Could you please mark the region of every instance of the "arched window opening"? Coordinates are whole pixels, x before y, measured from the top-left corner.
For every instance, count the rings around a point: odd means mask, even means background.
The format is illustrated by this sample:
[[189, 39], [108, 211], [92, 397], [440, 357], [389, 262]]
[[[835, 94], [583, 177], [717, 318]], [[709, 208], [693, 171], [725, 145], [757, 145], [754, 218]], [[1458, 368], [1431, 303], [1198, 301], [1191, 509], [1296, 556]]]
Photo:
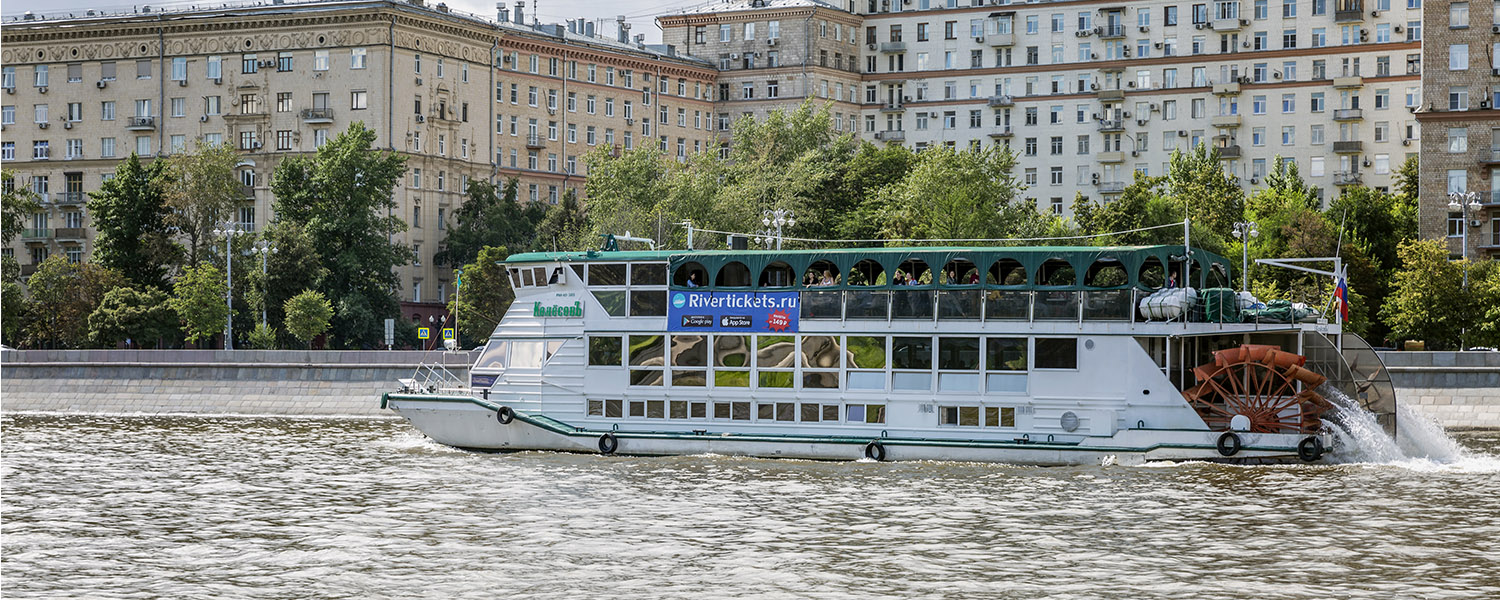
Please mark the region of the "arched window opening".
[[1158, 258], [1153, 256], [1147, 259], [1140, 268], [1137, 279], [1140, 284], [1154, 289], [1166, 286], [1166, 270], [1162, 263]]
[[1104, 288], [1111, 288], [1123, 286], [1128, 283], [1128, 275], [1122, 263], [1117, 258], [1109, 257], [1104, 257], [1095, 261], [1089, 268], [1085, 275], [1084, 285], [1089, 287]]
[[950, 286], [959, 285], [975, 285], [980, 283], [980, 275], [978, 269], [972, 261], [962, 258], [956, 258], [946, 264], [941, 275], [941, 284]]
[[715, 280], [716, 287], [748, 287], [751, 283], [751, 275], [747, 266], [740, 262], [736, 261], [732, 261], [720, 267]]
[[929, 268], [923, 260], [913, 258], [903, 261], [898, 268], [892, 280], [892, 285], [929, 285], [934, 283], [932, 275]]
[[674, 286], [694, 288], [706, 285], [708, 280], [706, 270], [700, 263], [694, 262], [687, 262], [678, 267], [673, 273], [672, 282]]
[[1039, 266], [1037, 279], [1038, 285], [1053, 286], [1069, 286], [1076, 285], [1077, 277], [1073, 267], [1070, 263], [1060, 258], [1051, 258]]
[[842, 283], [839, 273], [839, 268], [833, 262], [826, 260], [820, 260], [812, 263], [804, 273], [802, 280], [802, 285], [810, 287], [823, 286], [833, 286]]
[[853, 266], [848, 275], [848, 285], [855, 286], [876, 286], [885, 285], [886, 281], [884, 269], [880, 263], [872, 259], [866, 259], [860, 261]]
[[788, 264], [781, 261], [776, 261], [766, 266], [762, 271], [760, 275], [758, 285], [761, 287], [790, 287], [794, 284], [795, 270]]
[[987, 283], [991, 285], [1020, 286], [1027, 284], [1026, 270], [1018, 260], [1006, 258], [997, 261], [990, 266], [987, 277]]

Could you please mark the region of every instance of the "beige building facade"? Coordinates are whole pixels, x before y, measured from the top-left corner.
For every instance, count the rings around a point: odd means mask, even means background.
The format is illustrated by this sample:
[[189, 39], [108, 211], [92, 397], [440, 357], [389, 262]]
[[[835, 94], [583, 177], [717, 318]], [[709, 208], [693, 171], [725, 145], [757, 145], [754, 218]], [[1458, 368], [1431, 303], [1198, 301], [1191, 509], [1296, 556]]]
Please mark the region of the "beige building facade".
[[372, 0], [299, 4], [10, 22], [3, 30], [3, 167], [18, 174], [16, 182], [38, 192], [44, 208], [9, 249], [27, 275], [49, 255], [61, 254], [74, 261], [88, 260], [93, 234], [85, 203], [120, 160], [134, 153], [146, 158], [189, 152], [199, 143], [228, 143], [243, 155], [238, 171], [248, 195], [233, 217], [245, 230], [263, 229], [273, 217], [270, 177], [281, 158], [309, 154], [357, 120], [377, 132], [376, 147], [396, 151], [407, 159], [408, 174], [394, 193], [398, 212], [410, 227], [397, 241], [413, 248], [413, 263], [399, 269], [404, 303], [441, 303], [452, 293], [451, 267], [432, 262], [469, 180], [519, 179], [522, 199], [551, 203], [583, 184], [585, 154], [600, 147], [616, 151], [647, 142], [677, 152], [706, 149], [712, 144], [709, 91], [714, 71], [708, 63], [557, 26], [529, 27], [412, 3]]

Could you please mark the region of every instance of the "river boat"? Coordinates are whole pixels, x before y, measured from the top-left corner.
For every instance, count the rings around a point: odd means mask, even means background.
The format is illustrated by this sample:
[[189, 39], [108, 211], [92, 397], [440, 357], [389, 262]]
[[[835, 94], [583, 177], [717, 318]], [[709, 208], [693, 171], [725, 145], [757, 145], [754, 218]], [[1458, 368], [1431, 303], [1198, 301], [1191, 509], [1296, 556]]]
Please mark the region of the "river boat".
[[887, 247], [810, 250], [614, 250], [515, 254], [503, 262], [516, 297], [464, 378], [427, 366], [380, 401], [440, 444], [485, 451], [546, 450], [628, 455], [719, 454], [835, 460], [951, 460], [1056, 465], [1198, 460], [1249, 462], [1318, 461], [1331, 446], [1329, 393], [1344, 394], [1375, 414], [1394, 436], [1395, 393], [1375, 352], [1337, 318], [1246, 318], [1232, 289], [1228, 259], [1188, 246]]

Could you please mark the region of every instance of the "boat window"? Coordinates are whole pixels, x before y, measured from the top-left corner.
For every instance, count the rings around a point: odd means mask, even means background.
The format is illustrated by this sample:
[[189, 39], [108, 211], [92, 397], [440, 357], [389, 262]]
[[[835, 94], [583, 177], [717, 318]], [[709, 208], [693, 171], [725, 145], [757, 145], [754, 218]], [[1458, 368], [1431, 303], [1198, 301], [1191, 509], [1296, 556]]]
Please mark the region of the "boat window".
[[627, 315], [626, 306], [627, 292], [623, 290], [609, 291], [595, 290], [591, 290], [591, 293], [604, 310], [607, 315], [613, 317], [623, 317]]
[[796, 421], [796, 403], [783, 403], [779, 402], [775, 404], [777, 421]]
[[667, 281], [666, 265], [662, 263], [640, 263], [631, 265], [631, 286], [665, 286]]
[[1023, 338], [997, 338], [993, 337], [986, 340], [986, 351], [985, 370], [990, 371], [1027, 371], [1027, 340]]
[[1009, 258], [1005, 258], [997, 261], [990, 266], [987, 276], [986, 283], [992, 285], [1019, 286], [1027, 284], [1026, 270], [1019, 261]]
[[878, 405], [851, 404], [846, 406], [846, 410], [847, 422], [852, 423], [880, 424], [885, 423], [885, 405]]
[[928, 337], [897, 337], [892, 338], [892, 366], [897, 369], [911, 369], [930, 370], [932, 366], [932, 340]]
[[647, 406], [646, 417], [657, 419], [665, 418], [665, 401], [661, 400], [652, 400], [647, 402]]
[[884, 269], [880, 263], [872, 259], [866, 259], [860, 261], [853, 266], [848, 274], [847, 283], [852, 286], [880, 286], [886, 284]]
[[838, 285], [842, 282], [839, 268], [832, 261], [820, 260], [812, 263], [804, 273], [802, 281], [802, 285], [810, 287]]
[[747, 335], [716, 335], [713, 339], [714, 383], [715, 387], [749, 387], [750, 346], [751, 338]]
[[1078, 369], [1078, 364], [1077, 338], [1036, 338], [1036, 369]]
[[761, 272], [758, 285], [761, 287], [790, 287], [794, 285], [795, 281], [795, 270], [788, 264], [781, 261], [776, 261], [766, 266]]
[[751, 283], [751, 277], [749, 269], [743, 263], [736, 261], [732, 261], [720, 267], [715, 280], [715, 285], [719, 287], [748, 287]]
[[630, 316], [634, 317], [647, 316], [665, 316], [667, 312], [667, 293], [664, 289], [659, 291], [645, 290], [630, 290]]
[[962, 258], [958, 258], [948, 262], [943, 271], [940, 283], [944, 285], [971, 285], [980, 283], [980, 276], [978, 270], [972, 261]]
[[671, 340], [671, 366], [703, 367], [707, 365], [707, 336], [699, 335], [672, 335]]
[[644, 418], [646, 415], [646, 401], [631, 401], [629, 404], [629, 417]]
[[540, 369], [545, 360], [545, 343], [541, 341], [530, 341], [512, 340], [509, 364], [510, 368], [519, 369]]
[[659, 369], [642, 370], [640, 369], [632, 369], [629, 373], [630, 378], [629, 383], [630, 386], [662, 386], [664, 382], [664, 372]]
[[707, 273], [706, 269], [700, 264], [696, 262], [688, 262], [680, 266], [674, 271], [672, 283], [674, 286], [694, 288], [706, 286], [708, 282]]
[[588, 412], [589, 416], [602, 416], [606, 418], [622, 418], [623, 401], [619, 399], [609, 399], [607, 400], [588, 400]]
[[985, 427], [1015, 427], [1015, 408], [1011, 407], [985, 407]]
[[674, 419], [688, 419], [688, 401], [683, 401], [675, 400], [669, 402], [669, 418]]
[[848, 336], [847, 341], [849, 352], [850, 368], [873, 369], [884, 369], [886, 365], [886, 341], [884, 337], [866, 336]]
[[546, 286], [548, 281], [547, 272], [547, 268], [543, 267], [535, 267], [531, 269], [536, 286]]
[[941, 406], [939, 409], [940, 425], [955, 426], [980, 426], [980, 406]]
[[1084, 285], [1091, 287], [1107, 288], [1123, 286], [1128, 283], [1128, 275], [1122, 263], [1117, 258], [1101, 258], [1093, 263], [1085, 274]]
[[522, 287], [522, 281], [519, 273], [519, 269], [511, 268], [508, 271], [512, 288], [517, 288]]
[[839, 339], [835, 336], [804, 336], [802, 343], [802, 366], [806, 368], [819, 369], [836, 369], [840, 367], [841, 348], [839, 346]]
[[931, 285], [934, 281], [930, 270], [924, 261], [917, 259], [908, 259], [900, 264], [892, 280], [892, 285]]
[[562, 266], [553, 268], [548, 280], [548, 285], [562, 284], [566, 284], [566, 272]]
[[582, 282], [587, 281], [585, 274], [586, 272], [586, 265], [584, 264], [578, 263], [569, 265], [575, 273], [578, 281]]
[[1208, 282], [1203, 286], [1206, 288], [1214, 288], [1231, 287], [1226, 267], [1222, 264], [1218, 263], [1212, 263], [1208, 270]]
[[692, 402], [690, 405], [690, 417], [696, 419], [707, 419], [707, 402]]
[[1076, 275], [1071, 264], [1060, 258], [1052, 258], [1043, 263], [1039, 268], [1036, 281], [1038, 285], [1053, 286], [1071, 286], [1076, 284]]
[[1160, 288], [1164, 286], [1166, 282], [1166, 272], [1162, 262], [1155, 256], [1149, 258], [1142, 264], [1137, 279], [1140, 284], [1152, 288]]
[[750, 420], [750, 402], [718, 402], [713, 405], [714, 412], [713, 419], [739, 420]]
[[588, 270], [588, 286], [623, 286], [626, 282], [626, 264], [590, 264]]
[[618, 336], [597, 336], [589, 338], [589, 366], [612, 366], [617, 367], [622, 366], [622, 338]]
[[492, 340], [487, 345], [484, 351], [474, 365], [473, 369], [502, 369], [506, 368], [507, 351], [509, 342], [500, 340]]
[[630, 366], [662, 366], [664, 359], [664, 336], [658, 335], [631, 335], [630, 340]]
[[524, 269], [521, 271], [522, 279], [522, 283], [523, 287], [531, 287], [535, 285], [535, 280], [533, 272], [531, 269]]
[[980, 354], [980, 343], [978, 337], [940, 337], [938, 353], [940, 370], [964, 370], [975, 371], [979, 370]]
[[793, 388], [794, 374], [791, 370], [795, 365], [795, 349], [793, 336], [763, 336], [757, 336], [757, 386], [763, 388]]

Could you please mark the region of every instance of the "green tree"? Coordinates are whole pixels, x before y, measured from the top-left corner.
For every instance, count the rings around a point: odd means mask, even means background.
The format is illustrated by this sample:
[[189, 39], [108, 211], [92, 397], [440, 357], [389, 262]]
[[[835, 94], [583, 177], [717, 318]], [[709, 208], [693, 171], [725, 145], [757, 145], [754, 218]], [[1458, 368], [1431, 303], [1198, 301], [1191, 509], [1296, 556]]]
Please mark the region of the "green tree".
[[180, 250], [171, 239], [167, 221], [170, 211], [166, 203], [166, 162], [157, 160], [143, 166], [138, 157], [134, 154], [117, 165], [114, 176], [104, 182], [99, 190], [90, 193], [87, 208], [96, 231], [92, 261], [104, 267], [117, 271], [138, 287], [166, 287], [168, 266], [175, 262]]
[[264, 350], [276, 349], [277, 345], [277, 330], [264, 323], [258, 323], [255, 327], [246, 337], [247, 340], [252, 348]]
[[186, 259], [188, 264], [197, 264], [203, 260], [203, 253], [212, 242], [211, 231], [234, 218], [234, 209], [247, 198], [248, 192], [237, 178], [236, 167], [242, 158], [229, 144], [200, 144], [194, 153], [176, 154], [166, 160], [165, 177], [165, 197], [168, 206], [172, 211], [167, 220], [187, 240]]
[[[1176, 201], [1193, 221], [1203, 224], [1220, 247], [1230, 238], [1233, 226], [1243, 215], [1244, 193], [1233, 177], [1225, 172], [1218, 150], [1205, 144], [1200, 144], [1186, 152], [1173, 150], [1164, 183], [1165, 195]], [[1201, 240], [1195, 234], [1193, 242], [1197, 246]]]
[[41, 205], [36, 201], [37, 195], [28, 188], [16, 185], [15, 174], [9, 170], [0, 170], [0, 190], [4, 190], [0, 197], [0, 245], [8, 246], [28, 225], [27, 219], [33, 214], [41, 210]]
[[809, 237], [845, 239], [876, 239], [880, 230], [879, 212], [882, 208], [879, 191], [899, 182], [907, 176], [917, 159], [917, 153], [904, 145], [878, 145], [863, 142], [846, 165], [836, 191], [827, 195], [826, 202], [812, 204], [807, 216]]
[[276, 220], [263, 232], [263, 240], [269, 242], [277, 251], [265, 257], [266, 270], [263, 275], [259, 257], [249, 261], [247, 270], [236, 270], [236, 282], [243, 280], [248, 284], [244, 296], [255, 320], [259, 322], [259, 311], [265, 310], [271, 329], [281, 332], [283, 344], [292, 342], [284, 326], [284, 306], [286, 301], [306, 289], [317, 289], [328, 272], [310, 237], [301, 225], [285, 220]]
[[536, 234], [531, 248], [540, 251], [552, 250], [567, 251], [587, 250], [589, 241], [585, 213], [573, 190], [569, 189], [564, 195], [560, 203], [551, 207], [536, 229]]
[[139, 290], [128, 287], [119, 287], [106, 292], [101, 303], [88, 317], [89, 338], [95, 345], [110, 347], [128, 339], [137, 345], [145, 347], [158, 347], [176, 340], [180, 335], [179, 317], [170, 306], [168, 296], [164, 291], [154, 288]]
[[457, 317], [461, 348], [467, 348], [488, 339], [514, 300], [514, 294], [505, 270], [499, 263], [510, 254], [504, 246], [483, 248], [474, 262], [463, 266], [462, 287], [449, 299], [448, 312]]
[[1454, 349], [1458, 346], [1460, 333], [1474, 307], [1467, 290], [1462, 287], [1464, 265], [1449, 259], [1449, 253], [1440, 240], [1413, 240], [1401, 244], [1398, 253], [1401, 265], [1392, 278], [1392, 291], [1379, 311], [1396, 340], [1424, 340], [1430, 350]]
[[199, 345], [225, 330], [229, 311], [225, 302], [226, 286], [225, 273], [210, 262], [184, 267], [174, 284], [174, 294], [169, 303], [184, 324], [185, 340]]
[[295, 338], [306, 343], [310, 350], [313, 339], [329, 330], [331, 319], [334, 315], [333, 307], [323, 294], [315, 290], [307, 290], [286, 301], [284, 308], [287, 329]]
[[1473, 299], [1473, 316], [1466, 341], [1467, 345], [1500, 348], [1500, 262], [1491, 261], [1480, 261], [1471, 267], [1469, 275], [1471, 292]]
[[311, 240], [314, 248], [328, 270], [317, 287], [334, 307], [331, 337], [336, 346], [347, 348], [373, 347], [383, 342], [383, 319], [399, 315], [399, 304], [395, 295], [400, 283], [394, 268], [410, 261], [411, 249], [394, 241], [394, 236], [407, 228], [403, 219], [394, 213], [396, 207], [393, 190], [405, 171], [404, 158], [392, 152], [372, 150], [375, 133], [358, 122], [319, 149], [314, 158], [292, 157], [284, 159], [275, 170], [272, 182], [277, 218], [302, 226]]
[[1419, 156], [1414, 152], [1408, 156], [1398, 170], [1396, 176], [1395, 189], [1397, 194], [1414, 203], [1419, 198], [1420, 186]]
[[481, 180], [469, 180], [465, 202], [453, 213], [453, 223], [447, 227], [444, 239], [440, 241], [434, 260], [439, 265], [462, 265], [472, 261], [484, 246], [497, 244], [521, 248], [530, 247], [537, 234], [537, 226], [548, 212], [544, 204], [527, 202], [524, 206], [518, 200], [518, 179], [512, 178], [505, 183], [503, 190], [497, 189], [495, 185]]
[[41, 263], [26, 284], [31, 297], [27, 305], [25, 335], [27, 343], [34, 347], [63, 347], [74, 348], [87, 347], [89, 343], [89, 317], [98, 307], [109, 290], [126, 285], [124, 278], [118, 273], [96, 264], [86, 263], [70, 264], [61, 255], [54, 255]]
[[1012, 173], [1015, 157], [1008, 149], [992, 146], [984, 149], [959, 151], [944, 147], [930, 149], [919, 154], [908, 176], [897, 183], [883, 188], [878, 196], [886, 203], [880, 217], [882, 235], [889, 239], [985, 239], [1007, 237], [1031, 237], [1044, 231], [1046, 220], [1031, 203], [1017, 200], [1019, 189]]

